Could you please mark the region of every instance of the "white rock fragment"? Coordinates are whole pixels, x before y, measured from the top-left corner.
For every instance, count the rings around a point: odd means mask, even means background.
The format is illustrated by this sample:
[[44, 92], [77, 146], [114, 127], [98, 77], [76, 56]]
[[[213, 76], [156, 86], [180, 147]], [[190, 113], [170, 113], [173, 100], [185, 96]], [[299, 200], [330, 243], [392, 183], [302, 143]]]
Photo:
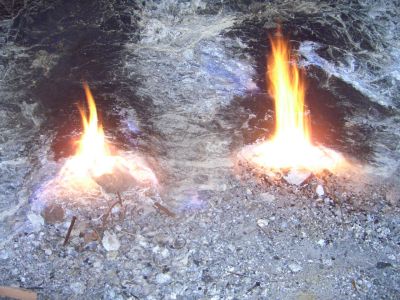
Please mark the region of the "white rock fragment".
[[75, 295], [80, 295], [84, 293], [85, 289], [85, 285], [83, 283], [79, 282], [75, 282], [70, 285], [71, 290], [73, 291]]
[[290, 270], [294, 273], [297, 273], [301, 271], [302, 269], [302, 267], [300, 265], [296, 264], [289, 264], [288, 266]]
[[264, 228], [267, 227], [269, 223], [268, 220], [264, 219], [259, 219], [257, 220], [257, 224], [260, 228]]
[[158, 274], [157, 274], [155, 279], [158, 284], [166, 284], [170, 282], [171, 280], [171, 276], [169, 274], [165, 274], [162, 273]]
[[324, 196], [324, 193], [325, 195], [324, 189], [322, 185], [318, 185], [316, 189], [316, 194], [320, 197]]
[[7, 260], [9, 257], [9, 253], [5, 250], [1, 250], [0, 253], [0, 260]]
[[261, 193], [260, 195], [259, 193], [260, 200], [270, 203], [274, 201], [275, 200], [275, 196], [269, 193]]
[[49, 256], [52, 255], [52, 250], [50, 249], [45, 249], [44, 251], [45, 255]]
[[108, 251], [117, 251], [120, 247], [120, 243], [117, 237], [114, 233], [107, 231], [105, 231], [104, 234], [102, 241], [103, 247]]
[[97, 260], [93, 263], [93, 267], [97, 269], [101, 269], [103, 267], [103, 263], [99, 260]]
[[248, 188], [246, 190], [246, 194], [248, 195], [252, 195], [252, 191]]
[[331, 259], [323, 259], [322, 261], [323, 265], [327, 266], [328, 267], [334, 266], [333, 265], [333, 263]]
[[324, 239], [320, 239], [317, 243], [319, 246], [324, 247], [326, 245], [326, 241]]
[[33, 231], [37, 232], [40, 231], [41, 227], [44, 225], [44, 221], [43, 217], [32, 212], [29, 212], [27, 216], [29, 220], [32, 225], [32, 227]]
[[310, 172], [293, 169], [294, 170], [290, 170], [289, 173], [283, 178], [290, 184], [300, 186], [305, 180], [309, 178], [311, 174]]

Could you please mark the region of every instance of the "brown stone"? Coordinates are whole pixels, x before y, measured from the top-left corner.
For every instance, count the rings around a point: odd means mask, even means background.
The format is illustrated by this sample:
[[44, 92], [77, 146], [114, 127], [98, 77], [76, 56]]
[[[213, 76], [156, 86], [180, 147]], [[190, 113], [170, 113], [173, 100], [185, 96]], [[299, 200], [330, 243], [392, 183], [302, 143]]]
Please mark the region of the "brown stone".
[[51, 205], [46, 206], [43, 212], [43, 218], [45, 219], [46, 223], [53, 224], [62, 222], [65, 218], [65, 213], [63, 208], [59, 205], [55, 204], [51, 204]]
[[83, 237], [84, 239], [84, 243], [87, 244], [93, 241], [99, 240], [99, 236], [96, 231], [92, 230], [88, 230], [84, 233]]

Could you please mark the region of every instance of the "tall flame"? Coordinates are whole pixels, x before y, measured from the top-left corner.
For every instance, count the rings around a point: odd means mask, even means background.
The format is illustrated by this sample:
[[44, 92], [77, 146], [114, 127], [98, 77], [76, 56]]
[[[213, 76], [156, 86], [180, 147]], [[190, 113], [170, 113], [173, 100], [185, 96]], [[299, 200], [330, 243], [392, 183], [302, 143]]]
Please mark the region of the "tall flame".
[[75, 154], [67, 160], [60, 173], [61, 179], [66, 182], [74, 188], [83, 188], [87, 189], [98, 185], [96, 180], [100, 177], [107, 174], [115, 174], [120, 177], [124, 176], [132, 179], [132, 182], [149, 182], [156, 183], [157, 180], [154, 174], [138, 156], [130, 157], [124, 154], [113, 153], [106, 139], [102, 125], [100, 124], [94, 99], [88, 85], [84, 83], [84, 89], [89, 112], [88, 115], [83, 107], [79, 107], [83, 126], [83, 132], [80, 138], [77, 142], [77, 149]]
[[342, 157], [339, 153], [321, 146], [316, 146], [312, 144], [310, 130], [310, 121], [305, 110], [305, 83], [296, 64], [296, 60], [291, 53], [288, 43], [283, 37], [279, 28], [276, 37], [270, 39], [272, 47], [272, 53], [268, 60], [268, 76], [270, 88], [270, 92], [274, 99], [276, 124], [274, 134], [270, 140], [246, 149], [244, 156], [252, 162], [260, 166], [271, 169], [299, 169], [313, 171], [320, 171], [324, 169], [332, 170], [339, 166], [343, 161]]
[[272, 53], [268, 60], [269, 70], [268, 75], [271, 88], [270, 92], [274, 99], [275, 108], [276, 126], [275, 133], [273, 139], [277, 144], [288, 146], [294, 143], [306, 144], [310, 144], [310, 128], [308, 120], [305, 114], [304, 98], [305, 84], [296, 65], [288, 63], [291, 61], [291, 50], [287, 43], [279, 33], [276, 40], [271, 39]]
[[89, 114], [87, 117], [85, 110], [79, 105], [79, 110], [81, 115], [83, 127], [83, 133], [80, 140], [78, 142], [78, 147], [75, 156], [80, 158], [81, 162], [86, 166], [86, 169], [90, 169], [94, 176], [99, 176], [103, 174], [112, 172], [114, 162], [108, 145], [106, 141], [102, 125], [99, 123], [96, 106], [93, 96], [87, 84], [84, 82], [84, 89], [89, 110]]

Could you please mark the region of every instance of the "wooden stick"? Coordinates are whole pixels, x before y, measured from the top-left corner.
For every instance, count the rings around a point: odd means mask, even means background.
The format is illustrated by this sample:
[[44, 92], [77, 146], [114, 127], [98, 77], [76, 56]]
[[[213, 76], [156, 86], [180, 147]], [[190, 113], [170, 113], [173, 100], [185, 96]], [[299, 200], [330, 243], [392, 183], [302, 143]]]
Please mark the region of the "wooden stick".
[[12, 287], [0, 286], [0, 297], [5, 297], [14, 299], [25, 300], [36, 300], [37, 298], [37, 293], [32, 291], [27, 290], [15, 287]]
[[156, 202], [152, 205], [157, 209], [158, 209], [170, 217], [176, 217], [176, 214], [158, 202]]
[[122, 209], [122, 202], [119, 200], [118, 200], [114, 202], [108, 209], [106, 213], [105, 215], [104, 213], [103, 219], [103, 224], [102, 222], [103, 229], [105, 227], [107, 220], [112, 211], [113, 208], [118, 204], [120, 204]]
[[63, 244], [64, 246], [68, 243], [70, 236], [71, 233], [76, 220], [77, 219], [76, 216], [73, 216], [71, 222], [66, 236]]

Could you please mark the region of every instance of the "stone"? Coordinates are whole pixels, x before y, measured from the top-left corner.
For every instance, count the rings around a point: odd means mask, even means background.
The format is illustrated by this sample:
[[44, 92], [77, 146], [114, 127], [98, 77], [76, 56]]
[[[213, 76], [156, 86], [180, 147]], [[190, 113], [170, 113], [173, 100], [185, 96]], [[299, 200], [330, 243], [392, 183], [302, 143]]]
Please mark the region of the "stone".
[[63, 208], [59, 205], [55, 204], [51, 204], [51, 205], [46, 206], [42, 214], [46, 223], [50, 224], [54, 224], [62, 222], [65, 218], [65, 213]]
[[333, 265], [333, 261], [330, 259], [323, 259], [322, 261], [323, 265], [327, 266], [328, 267], [332, 267]]
[[302, 269], [303, 268], [299, 265], [294, 263], [293, 264], [289, 264], [288, 266], [290, 270], [294, 273], [297, 273], [301, 271]]
[[326, 241], [324, 239], [320, 239], [317, 243], [318, 245], [322, 247], [326, 245]]
[[30, 222], [32, 226], [32, 230], [35, 232], [41, 231], [40, 230], [43, 225], [44, 225], [44, 221], [43, 217], [39, 215], [32, 212], [30, 212], [27, 217]]
[[85, 289], [85, 285], [83, 283], [79, 282], [75, 282], [70, 285], [71, 290], [73, 291], [75, 295], [82, 295], [84, 293]]
[[324, 193], [325, 195], [324, 189], [322, 185], [318, 185], [316, 189], [316, 194], [320, 197], [324, 196]]
[[391, 263], [383, 262], [377, 262], [376, 267], [379, 269], [383, 269], [389, 267], [393, 266], [392, 265]]
[[6, 250], [1, 250], [0, 253], [0, 260], [6, 260], [8, 259], [10, 255], [9, 254]]
[[97, 177], [93, 177], [96, 182], [108, 193], [121, 193], [125, 191], [133, 186], [139, 185], [139, 182], [130, 174], [129, 170], [125, 166], [121, 164], [114, 167], [112, 173], [108, 173]]
[[268, 220], [264, 219], [259, 219], [257, 220], [257, 224], [260, 228], [264, 229], [263, 228], [267, 227], [269, 223]]
[[120, 243], [115, 233], [109, 231], [105, 231], [104, 234], [102, 241], [103, 247], [108, 251], [118, 251], [120, 247]]
[[176, 237], [170, 246], [172, 249], [181, 249], [186, 246], [186, 241], [185, 239], [181, 237], [177, 237], [177, 239]]
[[157, 274], [155, 280], [157, 283], [158, 284], [164, 285], [170, 283], [172, 279], [170, 275], [169, 274], [159, 273], [161, 274]]
[[297, 296], [297, 300], [314, 300], [318, 298], [313, 294], [308, 292], [307, 292], [303, 292], [301, 293]]
[[50, 249], [45, 249], [44, 251], [45, 255], [49, 256], [52, 255], [52, 250]]
[[88, 244], [99, 239], [99, 237], [96, 231], [89, 229], [86, 232], [85, 230], [83, 237], [85, 245], [86, 244]]
[[305, 182], [311, 175], [311, 173], [307, 171], [302, 171], [295, 169], [292, 170], [291, 169], [287, 175], [283, 177], [287, 183], [292, 184], [290, 185], [295, 185], [299, 186]]
[[275, 200], [275, 196], [269, 193], [263, 193], [259, 194], [259, 196], [260, 200], [270, 203], [274, 201]]

